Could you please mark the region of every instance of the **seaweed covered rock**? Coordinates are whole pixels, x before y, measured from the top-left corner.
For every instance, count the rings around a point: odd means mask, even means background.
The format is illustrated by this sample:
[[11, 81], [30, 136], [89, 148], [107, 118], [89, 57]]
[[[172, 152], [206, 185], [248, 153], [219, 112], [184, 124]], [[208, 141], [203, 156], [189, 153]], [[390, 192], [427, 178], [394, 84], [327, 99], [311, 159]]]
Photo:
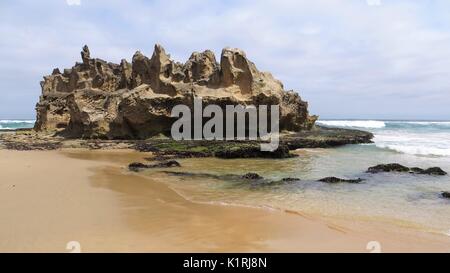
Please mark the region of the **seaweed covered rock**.
[[359, 183], [363, 181], [363, 180], [359, 178], [357, 179], [345, 179], [334, 177], [327, 177], [325, 178], [320, 179], [317, 181], [321, 182], [333, 184], [338, 183]]
[[388, 164], [381, 164], [371, 167], [366, 171], [369, 173], [394, 172], [410, 173], [414, 174], [418, 174], [433, 175], [442, 176], [447, 175], [447, 172], [443, 171], [440, 167], [433, 167], [425, 169], [414, 167], [410, 168], [397, 163], [392, 163]]
[[330, 128], [319, 126], [314, 126], [313, 130], [305, 130], [298, 132], [285, 134], [281, 136], [280, 141], [290, 149], [309, 148], [327, 148], [340, 146], [349, 144], [372, 143], [373, 134], [369, 132], [359, 130], [336, 128]]
[[271, 152], [267, 151], [261, 151], [259, 144], [255, 143], [248, 144], [244, 142], [233, 145], [227, 145], [223, 146], [223, 149], [217, 151], [213, 154], [217, 157], [230, 159], [237, 158], [286, 158], [295, 157], [296, 155], [290, 153], [288, 148], [285, 144], [280, 144], [278, 148]]
[[371, 167], [368, 168], [367, 172], [370, 173], [390, 172], [409, 172], [410, 170], [411, 169], [407, 167], [397, 163], [392, 163], [388, 164], [381, 164]]
[[256, 180], [263, 179], [263, 177], [256, 173], [248, 173], [244, 175], [243, 174], [242, 179], [252, 180]]
[[447, 172], [443, 171], [440, 167], [432, 167], [424, 170], [419, 168], [416, 168], [420, 170], [413, 170], [414, 173], [422, 174], [435, 175], [444, 176], [442, 175], [447, 175]]
[[292, 177], [285, 177], [287, 178], [282, 178], [281, 181], [284, 182], [294, 182], [301, 181], [301, 179]]
[[267, 151], [261, 151], [260, 141], [216, 141], [200, 140], [196, 141], [194, 140], [186, 141], [184, 140], [178, 141], [171, 139], [149, 139], [135, 145], [135, 149], [141, 152], [152, 152], [154, 157], [151, 160], [163, 160], [171, 158], [213, 157], [216, 157], [225, 159], [244, 158], [270, 158], [279, 159], [295, 157], [296, 155], [290, 152], [287, 146], [282, 144], [275, 150], [271, 152]]
[[128, 166], [129, 170], [137, 172], [143, 169], [160, 168], [164, 168], [179, 167], [181, 166], [180, 163], [174, 160], [169, 160], [171, 161], [167, 161], [159, 162], [155, 164], [146, 164], [138, 162], [134, 162], [129, 164]]

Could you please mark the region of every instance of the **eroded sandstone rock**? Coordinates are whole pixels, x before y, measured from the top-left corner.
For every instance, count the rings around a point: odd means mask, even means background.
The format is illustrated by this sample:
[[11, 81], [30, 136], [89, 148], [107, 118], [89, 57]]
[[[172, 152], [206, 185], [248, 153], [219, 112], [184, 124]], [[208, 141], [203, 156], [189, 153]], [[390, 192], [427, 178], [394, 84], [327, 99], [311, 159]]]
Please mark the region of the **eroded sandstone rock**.
[[269, 73], [258, 71], [255, 65], [247, 59], [245, 53], [239, 49], [225, 48], [222, 52], [219, 63], [217, 63], [214, 53], [208, 50], [201, 53], [194, 52], [185, 64], [174, 62], [160, 45], [155, 45], [154, 51], [150, 59], [138, 51], [134, 54], [131, 64], [123, 59], [120, 64], [111, 63], [92, 57], [88, 47], [84, 46], [81, 53], [82, 62], [62, 72], [57, 68], [41, 82], [42, 94], [36, 107], [37, 115], [35, 131], [52, 131], [59, 130], [62, 135], [69, 137], [115, 139], [143, 139], [160, 134], [169, 135], [171, 126], [175, 119], [170, 116], [172, 107], [178, 104], [184, 104], [192, 108], [194, 97], [203, 97], [204, 106], [211, 104], [217, 104], [223, 107], [228, 104], [258, 105], [265, 104], [280, 104], [280, 130], [298, 131], [312, 128], [317, 117], [309, 115], [307, 102], [303, 101], [298, 94], [292, 91], [285, 91], [282, 84]]

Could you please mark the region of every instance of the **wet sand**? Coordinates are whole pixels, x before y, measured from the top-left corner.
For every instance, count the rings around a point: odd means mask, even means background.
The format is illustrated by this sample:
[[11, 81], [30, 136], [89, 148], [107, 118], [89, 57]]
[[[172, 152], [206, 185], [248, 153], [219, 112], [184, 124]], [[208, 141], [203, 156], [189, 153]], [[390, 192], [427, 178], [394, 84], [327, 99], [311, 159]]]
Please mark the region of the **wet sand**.
[[379, 241], [383, 252], [450, 252], [450, 238], [443, 235], [430, 234], [374, 222], [370, 223], [342, 221], [334, 224], [325, 219], [295, 211], [284, 211], [194, 203], [183, 198], [163, 183], [164, 174], [146, 177], [128, 172], [125, 166], [132, 161], [141, 160], [147, 155], [132, 151], [92, 151], [67, 149], [62, 151], [30, 151], [24, 152], [0, 150], [0, 252], [70, 252], [66, 248], [68, 241], [80, 242], [82, 252], [369, 252], [366, 247], [369, 241]]

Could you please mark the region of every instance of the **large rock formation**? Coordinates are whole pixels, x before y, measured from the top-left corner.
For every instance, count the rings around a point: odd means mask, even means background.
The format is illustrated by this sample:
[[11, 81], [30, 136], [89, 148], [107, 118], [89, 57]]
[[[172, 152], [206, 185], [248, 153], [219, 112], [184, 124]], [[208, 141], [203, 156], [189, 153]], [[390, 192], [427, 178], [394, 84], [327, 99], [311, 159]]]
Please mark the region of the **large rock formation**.
[[36, 107], [37, 119], [35, 127], [36, 131], [51, 131], [58, 130], [61, 134], [71, 137], [121, 139], [144, 139], [162, 133], [168, 135], [172, 124], [176, 119], [170, 117], [172, 107], [178, 104], [184, 104], [193, 107], [193, 97], [202, 97], [204, 105], [217, 104], [223, 107], [229, 104], [256, 105], [267, 104], [280, 104], [280, 129], [292, 131], [309, 130], [314, 124], [316, 117], [308, 114], [308, 104], [293, 91], [285, 91], [281, 82], [277, 80], [269, 73], [258, 71], [255, 65], [247, 59], [245, 53], [239, 49], [223, 48], [219, 65], [212, 51], [207, 50], [201, 53], [194, 52], [185, 64], [174, 62], [160, 45], [155, 45], [151, 59], [138, 52], [134, 54], [131, 64], [125, 60], [118, 64], [110, 63], [99, 59], [91, 58], [88, 47], [84, 46], [81, 53], [82, 63], [77, 63], [71, 69], [55, 70], [41, 82], [42, 94]]

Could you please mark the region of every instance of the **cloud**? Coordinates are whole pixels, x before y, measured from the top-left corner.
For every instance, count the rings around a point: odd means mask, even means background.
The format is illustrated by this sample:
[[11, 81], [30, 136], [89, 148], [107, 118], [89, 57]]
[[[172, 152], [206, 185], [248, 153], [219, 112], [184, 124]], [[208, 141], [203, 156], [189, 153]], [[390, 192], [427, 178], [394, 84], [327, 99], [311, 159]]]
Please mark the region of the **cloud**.
[[380, 6], [382, 4], [381, 0], [366, 0], [367, 4], [370, 6]]
[[67, 5], [71, 6], [75, 5], [77, 6], [81, 5], [81, 0], [66, 0]]

